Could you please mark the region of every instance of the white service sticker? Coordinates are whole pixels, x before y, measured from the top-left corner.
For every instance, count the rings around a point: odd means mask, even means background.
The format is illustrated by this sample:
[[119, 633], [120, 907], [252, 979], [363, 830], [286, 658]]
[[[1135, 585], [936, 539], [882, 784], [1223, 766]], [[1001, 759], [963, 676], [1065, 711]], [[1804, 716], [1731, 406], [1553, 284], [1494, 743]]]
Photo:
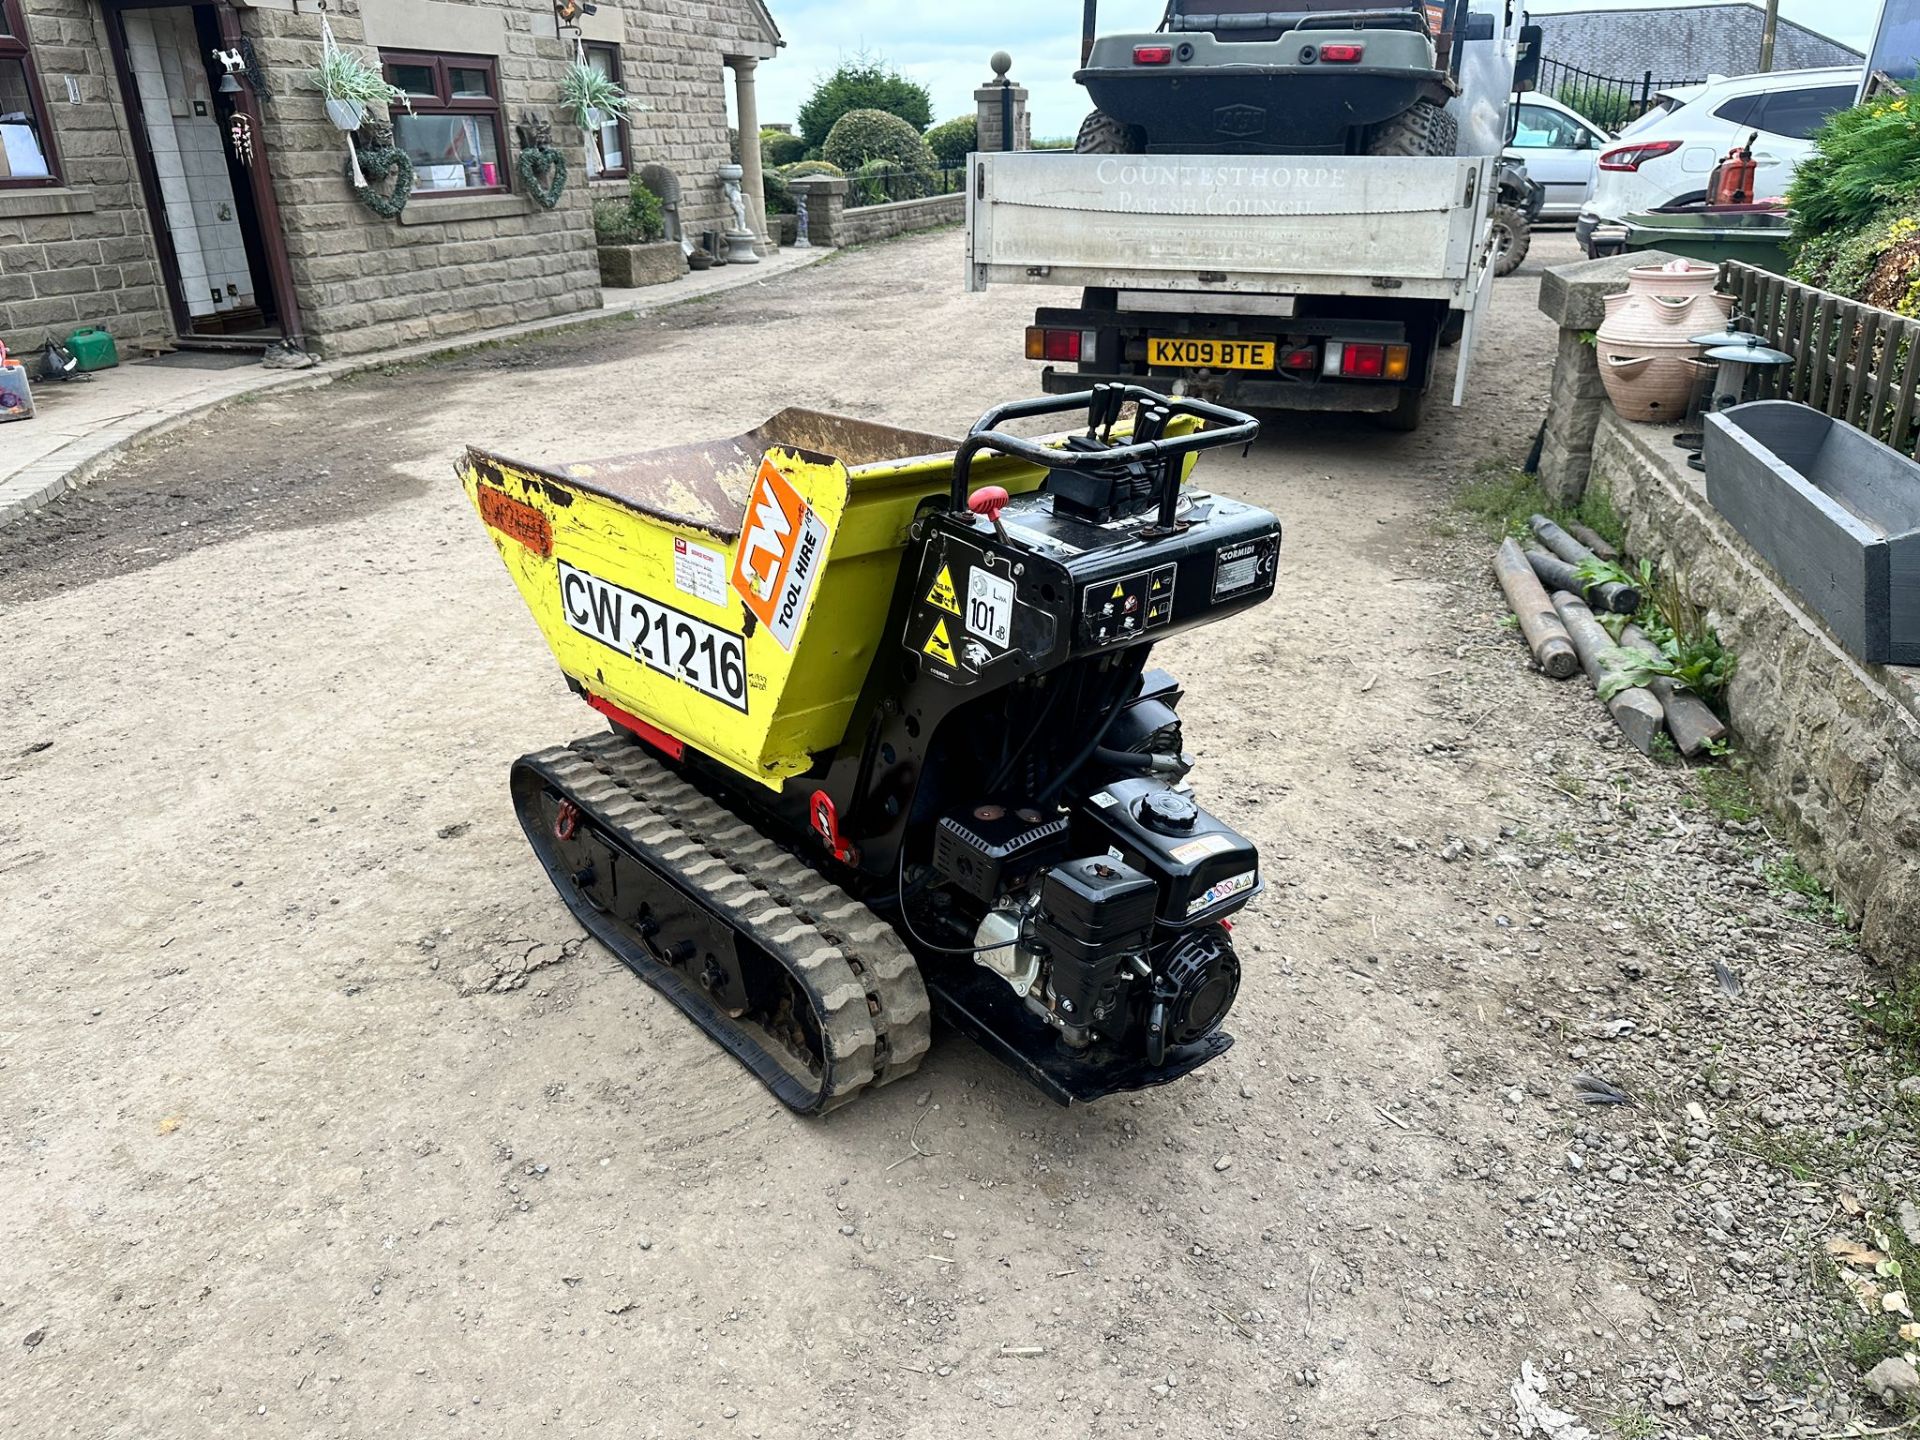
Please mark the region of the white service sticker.
[[965, 621], [968, 632], [982, 637], [1003, 650], [1008, 647], [1014, 602], [1015, 588], [1010, 580], [994, 575], [983, 567], [975, 567], [970, 572], [968, 584], [968, 599]]
[[724, 606], [727, 602], [727, 559], [724, 553], [681, 537], [674, 537], [673, 583], [680, 591], [713, 605]]
[[1248, 870], [1216, 883], [1188, 905], [1187, 915], [1193, 916], [1234, 896], [1253, 889], [1257, 877], [1257, 870]]

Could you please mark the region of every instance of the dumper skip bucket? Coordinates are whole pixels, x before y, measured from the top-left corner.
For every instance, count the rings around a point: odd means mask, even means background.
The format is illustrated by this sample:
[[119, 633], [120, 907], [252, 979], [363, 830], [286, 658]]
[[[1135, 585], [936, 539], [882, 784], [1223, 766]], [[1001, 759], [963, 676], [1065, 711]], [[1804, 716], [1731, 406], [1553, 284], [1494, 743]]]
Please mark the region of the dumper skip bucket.
[[[949, 493], [957, 442], [942, 437], [803, 409], [786, 409], [753, 430], [730, 439], [558, 466], [535, 465], [470, 448], [459, 468], [468, 495], [563, 671], [603, 714], [672, 747], [688, 745], [775, 789], [839, 744], [882, 641], [911, 521], [925, 498]], [[977, 481], [1020, 493], [1036, 488], [1046, 472], [999, 456], [980, 456], [972, 468]]]

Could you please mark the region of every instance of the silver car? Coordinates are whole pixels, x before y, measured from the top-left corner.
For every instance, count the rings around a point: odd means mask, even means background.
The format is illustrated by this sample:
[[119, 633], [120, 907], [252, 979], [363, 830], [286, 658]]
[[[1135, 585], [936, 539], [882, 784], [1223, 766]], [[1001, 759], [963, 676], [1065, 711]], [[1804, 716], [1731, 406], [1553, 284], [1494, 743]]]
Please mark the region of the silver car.
[[1542, 92], [1527, 92], [1520, 97], [1514, 111], [1514, 130], [1503, 154], [1524, 164], [1529, 177], [1546, 188], [1540, 219], [1570, 221], [1578, 216], [1592, 184], [1598, 155], [1612, 140], [1605, 130], [1556, 99]]

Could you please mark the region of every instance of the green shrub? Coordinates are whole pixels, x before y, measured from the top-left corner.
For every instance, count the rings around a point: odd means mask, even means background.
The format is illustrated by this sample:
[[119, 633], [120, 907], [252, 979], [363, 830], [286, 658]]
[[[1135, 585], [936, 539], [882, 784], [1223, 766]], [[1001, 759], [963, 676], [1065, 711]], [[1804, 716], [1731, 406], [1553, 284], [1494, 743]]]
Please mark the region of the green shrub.
[[760, 136], [763, 168], [775, 168], [800, 161], [806, 153], [806, 143], [799, 136], [776, 130], [763, 130]]
[[850, 172], [873, 160], [881, 160], [907, 171], [930, 171], [935, 168], [933, 153], [917, 129], [898, 117], [883, 111], [864, 109], [848, 112], [835, 123], [823, 147], [824, 158], [843, 171]]
[[837, 178], [845, 178], [845, 173], [841, 168], [826, 161], [817, 159], [807, 159], [783, 167], [781, 173], [788, 181], [819, 175], [825, 175]]
[[801, 107], [796, 118], [800, 134], [809, 150], [824, 151], [827, 138], [843, 116], [857, 110], [880, 110], [902, 119], [918, 133], [926, 131], [932, 120], [931, 96], [926, 88], [899, 75], [880, 57], [855, 56], [817, 84], [813, 94]]
[[610, 197], [593, 200], [592, 217], [597, 243], [604, 245], [627, 245], [654, 242], [664, 237], [664, 213], [660, 198], [636, 179], [630, 185], [628, 198], [622, 199]]
[[1625, 90], [1607, 86], [1584, 85], [1570, 81], [1560, 86], [1555, 93], [1555, 98], [1605, 130], [1615, 133], [1634, 118], [1632, 96]]
[[1835, 232], [1860, 232], [1885, 211], [1920, 196], [1920, 104], [1912, 104], [1920, 89], [1912, 86], [1904, 93], [1834, 113], [1812, 137], [1814, 151], [1799, 164], [1787, 195], [1794, 222], [1794, 237], [1803, 245], [1816, 239], [1831, 243]]
[[963, 116], [946, 121], [927, 132], [925, 140], [942, 169], [957, 169], [965, 166], [968, 155], [977, 148], [977, 119], [973, 116]]
[[789, 180], [777, 171], [769, 170], [763, 172], [763, 194], [768, 214], [796, 212], [796, 204]]

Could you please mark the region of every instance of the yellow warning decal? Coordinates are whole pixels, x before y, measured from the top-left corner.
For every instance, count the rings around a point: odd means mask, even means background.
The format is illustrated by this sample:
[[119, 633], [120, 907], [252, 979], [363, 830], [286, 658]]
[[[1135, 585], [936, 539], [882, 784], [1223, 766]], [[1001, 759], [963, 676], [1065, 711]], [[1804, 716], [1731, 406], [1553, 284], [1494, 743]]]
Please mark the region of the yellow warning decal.
[[950, 566], [943, 565], [926, 597], [926, 603], [945, 610], [956, 616], [962, 615], [951, 573]]
[[950, 668], [958, 669], [958, 661], [952, 646], [945, 619], [937, 620], [931, 633], [922, 648], [924, 653]]
[[1116, 583], [1111, 598], [1122, 598], [1125, 594], [1124, 584]]

